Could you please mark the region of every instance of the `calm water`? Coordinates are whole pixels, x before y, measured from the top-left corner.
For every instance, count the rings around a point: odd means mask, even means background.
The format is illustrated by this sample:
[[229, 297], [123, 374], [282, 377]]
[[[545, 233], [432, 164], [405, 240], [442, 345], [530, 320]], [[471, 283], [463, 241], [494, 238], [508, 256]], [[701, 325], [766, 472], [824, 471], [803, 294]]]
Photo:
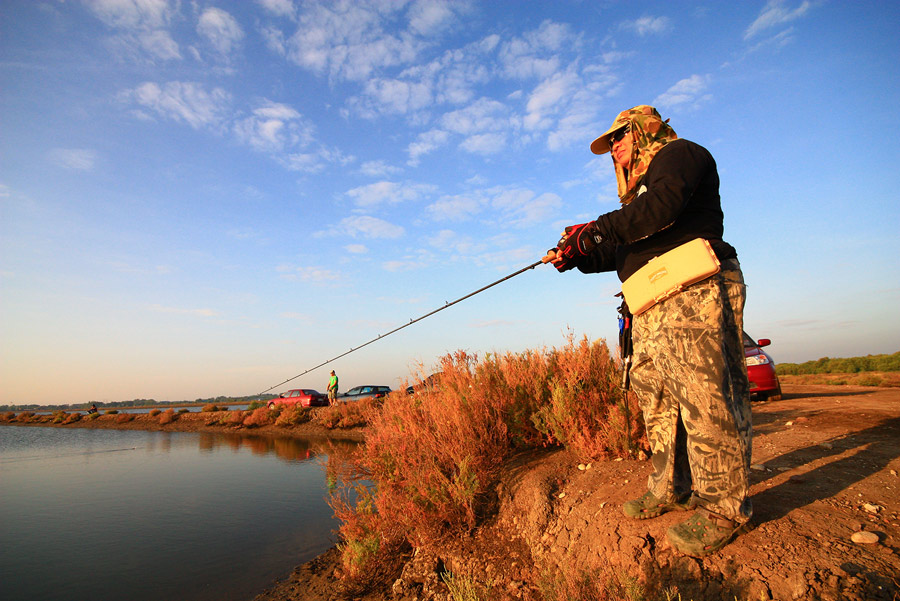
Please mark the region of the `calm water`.
[[233, 435], [0, 426], [0, 599], [55, 600], [250, 600], [278, 578], [286, 577], [295, 566], [318, 555], [334, 543], [333, 531], [338, 524], [326, 502], [324, 455], [303, 440], [250, 438]]

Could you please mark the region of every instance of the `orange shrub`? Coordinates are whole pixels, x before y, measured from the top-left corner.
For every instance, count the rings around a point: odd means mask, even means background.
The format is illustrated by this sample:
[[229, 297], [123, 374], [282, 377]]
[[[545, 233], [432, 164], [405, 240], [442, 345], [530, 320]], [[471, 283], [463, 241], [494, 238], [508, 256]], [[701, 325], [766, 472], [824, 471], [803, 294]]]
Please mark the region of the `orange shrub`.
[[149, 411], [149, 416], [154, 417], [162, 413], [162, 409], [154, 408]]
[[81, 413], [77, 412], [73, 412], [66, 417], [62, 422], [64, 425], [73, 423], [78, 421], [82, 419]]
[[20, 413], [16, 419], [18, 421], [23, 423], [27, 423], [32, 420], [36, 413], [30, 411], [26, 411]]
[[217, 405], [213, 404], [207, 404], [202, 407], [201, 412], [217, 412], [221, 410]]
[[253, 410], [247, 417], [243, 419], [242, 424], [246, 427], [250, 428], [257, 427], [261, 427], [273, 423], [269, 416], [269, 411], [267, 407], [260, 407]]
[[[395, 392], [380, 405], [370, 405], [363, 414], [370, 427], [358, 464], [376, 486], [365, 510], [377, 517], [377, 524], [397, 524], [411, 543], [418, 544], [475, 527], [482, 502], [495, 483], [501, 464], [517, 448], [563, 444], [579, 457], [586, 459], [633, 454], [644, 432], [634, 400], [625, 397], [619, 387], [621, 373], [603, 341], [592, 343], [585, 337], [576, 342], [571, 334], [564, 348], [487, 356], [483, 361], [461, 350], [441, 358], [439, 382], [410, 395]], [[345, 541], [357, 537], [365, 549], [370, 536], [355, 531], [352, 518], [340, 530]]]
[[279, 411], [275, 420], [275, 424], [280, 427], [287, 427], [301, 424], [310, 421], [312, 417], [312, 412], [310, 408], [301, 406], [297, 404], [292, 407], [287, 407]]
[[244, 420], [245, 412], [240, 410], [235, 410], [230, 412], [228, 416], [223, 422], [227, 425], [236, 426], [241, 426]]
[[176, 417], [174, 409], [170, 408], [163, 412], [160, 416], [159, 421], [160, 425], [166, 425], [175, 421]]
[[135, 418], [134, 414], [122, 413], [117, 415], [116, 422], [120, 424], [127, 423], [134, 420]]

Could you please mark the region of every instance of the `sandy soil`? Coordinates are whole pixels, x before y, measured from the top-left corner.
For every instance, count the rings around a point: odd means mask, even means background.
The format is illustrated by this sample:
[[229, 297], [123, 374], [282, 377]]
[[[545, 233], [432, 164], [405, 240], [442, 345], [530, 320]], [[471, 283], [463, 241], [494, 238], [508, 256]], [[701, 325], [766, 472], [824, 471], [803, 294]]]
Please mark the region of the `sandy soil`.
[[[386, 575], [384, 589], [354, 599], [406, 601], [449, 598], [446, 587], [437, 576], [446, 569], [491, 584], [491, 599], [541, 600], [537, 585], [541, 569], [552, 572], [559, 567], [607, 565], [607, 574], [631, 574], [652, 593], [676, 585], [684, 600], [725, 599], [900, 600], [900, 388], [785, 385], [783, 401], [754, 403], [754, 454], [752, 475], [753, 528], [717, 554], [700, 560], [675, 554], [666, 541], [666, 528], [687, 518], [687, 513], [674, 512], [646, 521], [628, 520], [621, 512], [621, 503], [643, 493], [650, 467], [647, 461], [615, 461], [580, 466], [566, 451], [548, 452], [519, 457], [509, 465], [497, 493], [496, 511], [470, 536], [437, 549], [417, 549], [414, 555], [398, 557], [396, 573]], [[321, 601], [344, 598], [334, 577], [338, 554], [332, 549], [256, 597], [255, 601]], [[854, 533], [872, 533], [875, 543], [854, 542]]]

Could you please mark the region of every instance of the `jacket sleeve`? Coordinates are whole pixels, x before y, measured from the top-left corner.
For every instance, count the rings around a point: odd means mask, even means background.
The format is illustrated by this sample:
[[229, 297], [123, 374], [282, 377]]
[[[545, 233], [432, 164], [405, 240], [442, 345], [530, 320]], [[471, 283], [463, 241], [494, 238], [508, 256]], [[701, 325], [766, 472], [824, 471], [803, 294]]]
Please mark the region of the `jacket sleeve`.
[[603, 240], [588, 256], [580, 258], [575, 265], [581, 273], [596, 273], [616, 270], [616, 248], [615, 244], [607, 240]]
[[629, 204], [598, 217], [597, 224], [602, 238], [618, 244], [629, 244], [648, 237], [671, 226], [683, 211], [695, 190], [711, 168], [715, 165], [711, 156], [703, 147], [685, 140], [678, 140], [669, 144], [654, 157], [640, 186], [647, 190], [640, 194]]

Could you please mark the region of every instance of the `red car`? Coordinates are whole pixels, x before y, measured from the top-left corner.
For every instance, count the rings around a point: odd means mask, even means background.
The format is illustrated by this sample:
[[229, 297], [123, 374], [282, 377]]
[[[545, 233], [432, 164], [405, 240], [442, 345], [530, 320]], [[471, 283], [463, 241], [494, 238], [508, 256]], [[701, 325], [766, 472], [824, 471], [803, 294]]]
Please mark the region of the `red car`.
[[775, 372], [775, 364], [771, 357], [760, 348], [770, 345], [771, 341], [765, 338], [755, 341], [744, 332], [743, 336], [745, 360], [750, 384], [750, 392], [752, 396], [762, 400], [781, 401], [782, 393], [780, 383]]
[[290, 405], [299, 404], [304, 407], [321, 406], [328, 405], [327, 396], [313, 389], [294, 389], [280, 394], [279, 398], [270, 400], [267, 405], [270, 410], [279, 404]]

